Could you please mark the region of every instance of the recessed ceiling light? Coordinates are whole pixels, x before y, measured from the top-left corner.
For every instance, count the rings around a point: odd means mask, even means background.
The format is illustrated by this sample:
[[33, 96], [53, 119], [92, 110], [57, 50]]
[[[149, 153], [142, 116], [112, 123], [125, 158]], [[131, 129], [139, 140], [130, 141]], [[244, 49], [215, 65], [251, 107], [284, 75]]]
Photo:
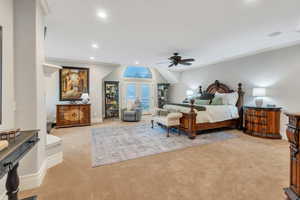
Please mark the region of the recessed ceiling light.
[[97, 16], [103, 19], [106, 19], [107, 17], [107, 13], [104, 11], [99, 11], [97, 15], [99, 15]]
[[278, 36], [282, 34], [282, 32], [278, 32], [280, 31], [276, 32], [274, 32], [267, 35], [270, 37], [274, 37]]
[[244, 0], [245, 3], [249, 4], [253, 4], [258, 2], [258, 0]]
[[92, 48], [98, 49], [99, 48], [98, 44], [94, 43], [93, 45], [92, 43]]
[[95, 60], [95, 57], [90, 57], [90, 60]]

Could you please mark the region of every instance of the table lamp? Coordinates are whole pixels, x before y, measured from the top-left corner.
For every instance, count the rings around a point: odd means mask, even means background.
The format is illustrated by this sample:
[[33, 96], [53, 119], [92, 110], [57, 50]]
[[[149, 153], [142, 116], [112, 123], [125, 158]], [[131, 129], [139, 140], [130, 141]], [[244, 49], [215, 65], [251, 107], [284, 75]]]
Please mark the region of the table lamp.
[[85, 104], [89, 103], [89, 94], [87, 93], [82, 93], [81, 98], [83, 103]]
[[266, 95], [266, 88], [253, 88], [253, 96], [256, 97], [255, 102], [256, 106], [258, 107], [262, 107], [263, 105], [263, 97], [267, 96]]

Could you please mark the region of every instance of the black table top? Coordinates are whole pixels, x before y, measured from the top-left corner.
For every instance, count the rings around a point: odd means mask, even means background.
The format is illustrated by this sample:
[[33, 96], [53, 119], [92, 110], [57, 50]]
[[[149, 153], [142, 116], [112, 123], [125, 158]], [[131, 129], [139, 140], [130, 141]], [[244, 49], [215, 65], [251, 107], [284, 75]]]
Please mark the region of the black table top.
[[281, 107], [272, 107], [264, 106], [260, 107], [254, 106], [244, 106], [244, 108], [252, 109], [256, 109], [269, 110], [280, 110], [283, 108]]

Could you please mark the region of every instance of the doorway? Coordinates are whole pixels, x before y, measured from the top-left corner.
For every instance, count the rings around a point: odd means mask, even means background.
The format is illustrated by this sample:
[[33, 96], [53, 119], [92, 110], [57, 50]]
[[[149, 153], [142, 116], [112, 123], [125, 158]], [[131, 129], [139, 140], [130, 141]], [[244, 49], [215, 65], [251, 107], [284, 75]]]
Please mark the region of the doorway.
[[137, 99], [138, 99], [142, 102], [141, 103], [143, 114], [150, 114], [151, 110], [152, 110], [154, 105], [153, 96], [153, 85], [152, 83], [144, 82], [125, 82], [125, 88], [124, 86], [125, 92], [124, 90], [125, 101], [124, 101], [127, 106], [129, 102], [133, 102]]

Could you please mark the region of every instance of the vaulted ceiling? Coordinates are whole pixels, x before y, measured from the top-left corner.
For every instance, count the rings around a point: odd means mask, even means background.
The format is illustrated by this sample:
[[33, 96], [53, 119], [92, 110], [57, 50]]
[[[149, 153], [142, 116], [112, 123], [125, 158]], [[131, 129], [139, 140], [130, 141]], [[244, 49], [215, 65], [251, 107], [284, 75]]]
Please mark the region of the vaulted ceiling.
[[[47, 18], [48, 30], [46, 44], [46, 53], [47, 57], [61, 58], [81, 60], [87, 60], [128, 65], [141, 65], [166, 68], [168, 64], [155, 64], [167, 60], [175, 51], [186, 57], [192, 57], [197, 60], [191, 67], [196, 67], [258, 52], [277, 47], [294, 44], [300, 42], [300, 0], [294, 0], [183, 0], [72, 0], [48, 0], [51, 12]], [[184, 66], [178, 66], [175, 70], [185, 70], [191, 68]], [[93, 48], [91, 44], [97, 44], [99, 48]], [[268, 36], [273, 33], [274, 37]]]

